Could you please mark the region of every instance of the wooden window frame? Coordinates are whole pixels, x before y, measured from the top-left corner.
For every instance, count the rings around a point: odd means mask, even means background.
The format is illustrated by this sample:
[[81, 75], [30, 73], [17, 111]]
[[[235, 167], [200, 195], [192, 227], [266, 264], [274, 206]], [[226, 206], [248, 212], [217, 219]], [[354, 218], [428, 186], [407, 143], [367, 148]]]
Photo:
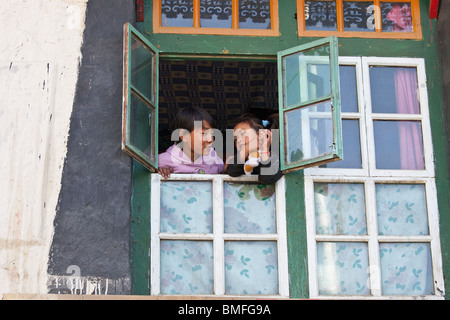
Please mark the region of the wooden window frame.
[[[298, 37], [324, 37], [332, 35], [340, 37], [380, 38], [399, 39], [413, 39], [418, 40], [422, 39], [422, 35], [419, 0], [393, 0], [389, 1], [375, 0], [357, 0], [360, 1], [373, 2], [376, 9], [374, 13], [375, 17], [375, 32], [345, 31], [344, 30], [343, 4], [344, 0], [335, 0], [336, 4], [337, 24], [337, 31], [306, 30], [305, 23], [305, 0], [297, 0], [298, 33]], [[413, 24], [414, 32], [382, 32], [381, 17], [380, 3], [382, 2], [410, 2], [413, 18]]]
[[[224, 243], [228, 241], [272, 241], [277, 243], [278, 265], [278, 281], [279, 295], [254, 295], [238, 296], [248, 298], [254, 297], [261, 298], [289, 298], [289, 290], [288, 262], [285, 199], [286, 190], [284, 177], [275, 183], [276, 211], [276, 234], [230, 234], [224, 233], [224, 182], [258, 183], [257, 176], [243, 176], [235, 178], [226, 175], [216, 174], [212, 175], [204, 174], [173, 174], [165, 180], [158, 174], [151, 174], [151, 215], [150, 232], [151, 236], [150, 243], [150, 283], [151, 295], [161, 295], [160, 284], [160, 240], [213, 241], [214, 262], [213, 266], [214, 284], [213, 289], [215, 294], [208, 294], [203, 296], [216, 297], [236, 297], [225, 293]], [[212, 182], [213, 226], [212, 234], [184, 233], [160, 233], [160, 190], [161, 182], [167, 181], [190, 181], [194, 182], [207, 181]]]
[[[281, 170], [285, 173], [300, 170], [309, 167], [336, 161], [342, 160], [343, 156], [342, 137], [341, 114], [339, 75], [339, 66], [338, 61], [339, 57], [337, 37], [331, 36], [278, 52], [278, 69], [279, 103], [280, 152], [280, 156]], [[287, 163], [287, 146], [288, 134], [286, 129], [287, 125], [286, 116], [288, 112], [307, 108], [317, 103], [325, 102], [329, 100], [331, 107], [332, 141], [332, 151], [326, 154], [289, 163]], [[285, 85], [283, 60], [291, 55], [304, 52], [311, 49], [328, 46], [329, 54], [326, 61], [329, 63], [331, 87], [329, 95], [298, 102], [292, 105], [285, 105]], [[303, 87], [300, 90], [305, 93], [309, 88]], [[307, 123], [299, 123], [299, 126], [308, 125]], [[316, 61], [320, 61], [320, 57], [315, 57]], [[302, 77], [304, 72], [299, 72]], [[308, 82], [305, 79], [304, 83]]]
[[161, 15], [161, 0], [155, 0], [153, 3], [153, 32], [156, 33], [183, 34], [191, 34], [241, 36], [272, 36], [276, 37], [280, 36], [279, 27], [278, 0], [270, 0], [271, 10], [271, 30], [259, 29], [239, 29], [239, 0], [232, 0], [232, 28], [202, 28], [200, 25], [200, 0], [194, 0], [193, 3], [194, 12], [193, 17], [193, 27], [168, 27], [162, 26]]
[[[362, 168], [356, 169], [321, 168], [317, 167], [305, 169], [305, 199], [308, 253], [309, 285], [311, 298], [340, 299], [438, 299], [444, 299], [444, 284], [440, 241], [439, 218], [433, 156], [431, 130], [428, 109], [428, 99], [426, 85], [425, 63], [423, 59], [411, 58], [345, 57], [340, 57], [340, 65], [352, 65], [356, 67], [356, 81], [359, 107], [357, 112], [343, 112], [341, 118], [359, 120], [362, 164]], [[324, 295], [319, 295], [317, 267], [317, 244], [321, 242], [333, 242], [337, 243], [350, 242], [367, 243], [368, 251], [371, 294], [366, 296]], [[382, 295], [381, 283], [379, 248], [380, 243], [429, 243], [431, 252], [431, 259], [435, 294], [423, 296], [409, 296]], [[367, 235], [316, 235], [315, 216], [314, 183], [359, 183], [364, 185], [367, 231]], [[429, 235], [405, 236], [378, 235], [376, 200], [376, 184], [423, 184], [425, 189], [429, 229]], [[373, 121], [379, 119], [394, 120], [420, 120], [422, 124], [422, 130], [425, 166], [425, 170], [381, 170], [375, 168], [375, 150], [373, 132]], [[370, 85], [369, 70], [371, 66], [413, 67], [417, 68], [420, 109], [420, 114], [382, 114], [371, 112]]]

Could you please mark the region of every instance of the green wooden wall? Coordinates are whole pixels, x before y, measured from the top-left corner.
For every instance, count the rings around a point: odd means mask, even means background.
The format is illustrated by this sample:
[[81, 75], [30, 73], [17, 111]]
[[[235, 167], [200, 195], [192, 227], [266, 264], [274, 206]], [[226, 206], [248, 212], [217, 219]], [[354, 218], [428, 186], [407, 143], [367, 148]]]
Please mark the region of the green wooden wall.
[[[449, 197], [450, 191], [447, 170], [446, 136], [443, 119], [441, 82], [437, 46], [436, 20], [430, 20], [428, 14], [429, 0], [420, 0], [423, 40], [370, 39], [356, 38], [339, 38], [339, 56], [413, 57], [425, 59], [426, 63], [428, 92], [433, 144], [435, 155], [435, 167], [439, 209], [440, 213], [441, 241], [444, 272], [444, 277], [450, 273], [450, 235], [446, 231], [450, 226]], [[317, 38], [301, 38], [297, 37], [296, 0], [279, 0], [280, 37], [255, 37], [208, 35], [152, 34], [152, 0], [145, 0], [145, 21], [137, 24], [137, 28], [155, 45], [161, 50], [161, 57], [170, 57], [176, 55], [209, 54], [226, 58], [231, 58], [236, 55], [261, 56], [269, 56], [275, 58], [278, 51], [315, 40]], [[309, 298], [308, 284], [306, 234], [303, 172], [286, 174], [286, 205], [290, 284], [290, 293], [292, 298]], [[131, 257], [133, 294], [148, 295], [150, 291], [149, 285], [150, 209], [150, 174], [139, 163], [134, 163], [131, 232], [132, 250]], [[450, 292], [450, 285], [446, 280], [446, 291]]]

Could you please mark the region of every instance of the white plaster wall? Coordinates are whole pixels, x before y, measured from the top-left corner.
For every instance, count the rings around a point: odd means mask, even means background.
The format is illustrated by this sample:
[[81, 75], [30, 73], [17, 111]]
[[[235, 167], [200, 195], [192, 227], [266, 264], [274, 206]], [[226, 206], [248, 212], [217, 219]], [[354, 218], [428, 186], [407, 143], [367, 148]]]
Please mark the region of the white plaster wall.
[[53, 225], [60, 188], [63, 165], [66, 154], [66, 146], [79, 66], [81, 59], [81, 48], [87, 0], [0, 0], [0, 20], [2, 28], [0, 39], [0, 216], [0, 299], [4, 293], [47, 293], [47, 267], [53, 232]]

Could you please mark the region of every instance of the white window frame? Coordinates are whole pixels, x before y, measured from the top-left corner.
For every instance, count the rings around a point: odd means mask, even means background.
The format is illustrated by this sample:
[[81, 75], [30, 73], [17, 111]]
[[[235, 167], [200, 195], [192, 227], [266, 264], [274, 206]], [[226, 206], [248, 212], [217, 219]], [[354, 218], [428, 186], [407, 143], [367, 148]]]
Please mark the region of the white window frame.
[[[428, 102], [425, 67], [424, 59], [412, 58], [349, 57], [340, 57], [340, 65], [354, 65], [356, 69], [356, 77], [359, 109], [356, 113], [341, 113], [343, 119], [359, 119], [362, 169], [321, 168], [317, 167], [305, 169], [305, 199], [308, 249], [309, 287], [311, 298], [342, 299], [444, 299], [444, 285], [439, 228], [439, 218], [435, 180], [431, 130], [428, 109]], [[363, 242], [368, 244], [369, 268], [369, 277], [371, 292], [369, 296], [319, 295], [317, 267], [317, 243], [325, 241], [334, 242]], [[406, 242], [426, 243], [430, 244], [435, 295], [412, 296], [382, 295], [379, 248], [379, 243]], [[315, 223], [314, 182], [323, 183], [364, 183], [367, 234], [362, 236], [336, 235], [317, 235]], [[423, 184], [425, 188], [429, 228], [429, 235], [415, 236], [382, 236], [378, 235], [375, 186], [379, 183], [406, 184]], [[389, 120], [412, 120], [421, 121], [422, 127], [423, 149], [425, 165], [425, 170], [380, 170], [375, 168], [375, 148], [373, 132], [373, 121], [378, 119]], [[384, 66], [413, 67], [417, 68], [420, 109], [420, 114], [371, 114], [371, 102], [369, 70], [370, 66]]]
[[[237, 295], [225, 295], [225, 286], [224, 247], [225, 241], [277, 241], [278, 267], [278, 279], [279, 295], [247, 295], [239, 297], [289, 298], [289, 289], [288, 266], [285, 203], [285, 181], [283, 176], [275, 185], [276, 209], [276, 234], [224, 234], [224, 202], [223, 187], [225, 182], [258, 182], [257, 176], [243, 176], [235, 178], [220, 174], [213, 175], [205, 174], [172, 174], [167, 180], [158, 174], [151, 174], [151, 232], [150, 255], [151, 266], [150, 271], [151, 275], [151, 295], [161, 295], [160, 284], [160, 240], [184, 240], [213, 241], [214, 265], [214, 294], [205, 296], [221, 296], [232, 297]], [[213, 232], [209, 234], [189, 233], [160, 233], [160, 187], [162, 181], [212, 181], [213, 209]]]

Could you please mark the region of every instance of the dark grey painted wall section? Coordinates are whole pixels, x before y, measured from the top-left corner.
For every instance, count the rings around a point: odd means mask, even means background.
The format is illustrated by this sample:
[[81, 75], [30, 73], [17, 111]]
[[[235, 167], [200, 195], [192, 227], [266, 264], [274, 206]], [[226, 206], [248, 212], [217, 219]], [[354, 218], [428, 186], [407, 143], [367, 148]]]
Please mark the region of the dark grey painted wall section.
[[[121, 132], [123, 24], [135, 21], [134, 0], [89, 0], [87, 4], [86, 26], [82, 48], [82, 59], [71, 121], [67, 155], [63, 171], [61, 191], [54, 224], [55, 232], [50, 254], [50, 259], [48, 272], [50, 276], [48, 285], [49, 293], [76, 293], [89, 294], [88, 289], [94, 287], [86, 283], [97, 284], [97, 293], [120, 294], [131, 294], [130, 250], [131, 159], [121, 151]], [[73, 288], [76, 283], [80, 287], [78, 291]], [[80, 274], [81, 280], [72, 276]]]
[[444, 109], [443, 116], [446, 120], [447, 140], [448, 170], [449, 178], [450, 176], [450, 127], [450, 2], [447, 0], [441, 0], [440, 4], [438, 20], [438, 36], [441, 74], [443, 89], [443, 97]]

